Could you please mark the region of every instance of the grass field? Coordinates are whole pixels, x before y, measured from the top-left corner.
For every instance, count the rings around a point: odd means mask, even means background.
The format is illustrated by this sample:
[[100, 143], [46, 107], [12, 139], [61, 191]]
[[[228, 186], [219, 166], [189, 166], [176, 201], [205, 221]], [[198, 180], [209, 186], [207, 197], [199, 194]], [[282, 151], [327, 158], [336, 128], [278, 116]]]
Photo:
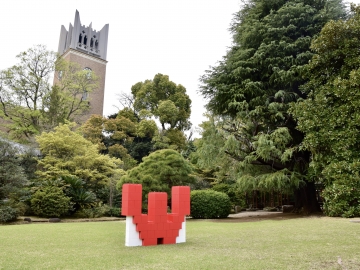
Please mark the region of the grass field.
[[105, 222], [53, 223], [5, 226], [0, 226], [0, 269], [360, 269], [360, 223], [352, 223], [349, 219], [319, 218], [299, 218], [280, 221], [274, 220], [267, 220], [259, 222], [217, 222], [198, 220], [191, 220], [187, 222], [187, 242], [182, 244], [145, 247], [124, 247], [125, 221]]

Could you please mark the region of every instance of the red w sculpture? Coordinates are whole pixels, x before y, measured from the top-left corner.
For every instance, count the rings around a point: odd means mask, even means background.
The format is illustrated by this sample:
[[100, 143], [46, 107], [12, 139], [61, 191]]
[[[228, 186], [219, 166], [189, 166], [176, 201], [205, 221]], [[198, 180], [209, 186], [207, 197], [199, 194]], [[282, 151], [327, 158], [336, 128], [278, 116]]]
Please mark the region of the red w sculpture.
[[190, 187], [186, 186], [176, 186], [172, 187], [171, 199], [172, 213], [167, 213], [167, 193], [163, 192], [150, 192], [148, 195], [148, 214], [141, 214], [142, 204], [142, 184], [124, 184], [122, 188], [122, 215], [126, 215], [126, 233], [125, 246], [145, 246], [163, 244], [172, 244], [185, 242], [186, 238], [186, 215], [190, 215]]

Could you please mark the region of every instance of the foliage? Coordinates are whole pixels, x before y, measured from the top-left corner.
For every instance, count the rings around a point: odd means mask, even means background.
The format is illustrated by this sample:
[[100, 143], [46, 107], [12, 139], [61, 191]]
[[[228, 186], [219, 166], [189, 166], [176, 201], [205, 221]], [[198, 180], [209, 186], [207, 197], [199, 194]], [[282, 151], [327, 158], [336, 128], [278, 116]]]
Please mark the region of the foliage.
[[360, 82], [360, 52], [355, 48], [360, 44], [358, 40], [360, 19], [360, 7], [353, 7], [354, 16], [346, 21], [333, 21], [328, 23], [321, 32], [318, 38], [313, 41], [312, 48], [316, 53], [308, 66], [308, 76], [310, 80], [304, 87], [304, 91], [308, 94], [309, 98], [298, 102], [292, 107], [292, 112], [298, 120], [298, 129], [306, 134], [303, 144], [303, 148], [310, 150], [312, 154], [312, 166], [315, 174], [328, 184], [336, 179], [331, 176], [336, 166], [339, 171], [340, 165], [359, 161], [360, 156], [358, 120], [359, 122], [360, 97], [358, 89]]
[[122, 94], [120, 101], [123, 106], [127, 105], [131, 107], [137, 119], [141, 119], [138, 131], [138, 135], [143, 134], [141, 122], [147, 127], [151, 117], [155, 117], [161, 124], [161, 130], [151, 128], [151, 135], [153, 146], [153, 150], [164, 149], [172, 149], [180, 151], [186, 147], [186, 138], [184, 131], [190, 129], [191, 125], [189, 120], [191, 112], [191, 101], [189, 97], [186, 93], [186, 89], [181, 84], [177, 85], [173, 82], [169, 80], [169, 76], [158, 73], [154, 76], [153, 80], [146, 80], [143, 82], [139, 82], [132, 86], [131, 91], [132, 96]]
[[337, 181], [326, 187], [322, 194], [324, 201], [324, 211], [326, 215], [331, 216], [339, 216], [348, 218], [358, 216], [356, 217], [360, 216], [360, 181], [358, 177], [356, 179], [352, 179], [352, 181], [347, 180], [345, 181]]
[[86, 189], [84, 181], [74, 176], [63, 176], [62, 179], [68, 186], [65, 190], [65, 194], [69, 197], [71, 198], [71, 202], [73, 206], [73, 211], [75, 212], [79, 210], [80, 209], [90, 208], [96, 204], [97, 199], [95, 194], [91, 191]]
[[186, 144], [186, 137], [183, 131], [175, 129], [171, 129], [167, 130], [162, 130], [156, 133], [156, 134], [153, 138], [154, 145], [154, 149], [158, 150], [161, 149], [171, 149], [180, 151], [185, 150]]
[[37, 141], [43, 158], [39, 160], [37, 173], [41, 179], [52, 179], [61, 176], [75, 176], [85, 181], [87, 185], [94, 185], [98, 184], [103, 185], [107, 184], [109, 177], [119, 177], [123, 174], [123, 170], [119, 168], [122, 164], [121, 160], [104, 155], [98, 153], [98, 148], [79, 134], [71, 130], [74, 124], [65, 124], [57, 127], [53, 132], [43, 133], [37, 137]]
[[119, 179], [111, 178], [113, 179], [109, 179], [108, 185], [98, 188], [94, 190], [95, 194], [98, 199], [99, 200], [105, 204], [109, 205], [109, 207], [119, 207], [121, 203], [121, 192], [116, 189], [116, 183], [117, 183]]
[[304, 207], [308, 212], [320, 210], [316, 200], [314, 187], [306, 176], [310, 157], [310, 152], [298, 148], [304, 135], [296, 129], [296, 122], [288, 112], [289, 105], [300, 98], [307, 98], [299, 87], [307, 81], [302, 76], [303, 71], [313, 55], [310, 51], [311, 39], [318, 34], [327, 21], [339, 18], [345, 14], [344, 8], [340, 0], [318, 1], [314, 0], [300, 1], [295, 0], [285, 1], [250, 0], [245, 2], [241, 9], [235, 16], [231, 29], [233, 36], [233, 44], [224, 58], [217, 66], [211, 68], [201, 79], [203, 84], [200, 91], [209, 101], [207, 106], [213, 114], [223, 116], [216, 126], [223, 131], [221, 135], [224, 142], [225, 153], [239, 164], [233, 167], [239, 183], [245, 188], [273, 190], [271, 189], [294, 190], [297, 198], [297, 207]]
[[[98, 77], [93, 73], [82, 69], [78, 64], [72, 63], [58, 57], [55, 52], [49, 51], [42, 45], [37, 45], [18, 55], [19, 63], [10, 68], [0, 72], [0, 115], [7, 120], [9, 120], [9, 126], [12, 136], [18, 139], [24, 139], [31, 142], [34, 135], [38, 135], [44, 130], [50, 130], [59, 124], [72, 120], [81, 115], [89, 109], [89, 102], [87, 95], [93, 91], [98, 87]], [[49, 83], [51, 75], [55, 70], [55, 84], [51, 87]]]
[[47, 217], [59, 217], [62, 215], [67, 213], [71, 208], [71, 199], [65, 195], [62, 189], [58, 187], [52, 186], [48, 186], [40, 189], [35, 192], [32, 197], [31, 201], [31, 205], [32, 209], [36, 215]]
[[27, 179], [23, 169], [20, 164], [19, 156], [16, 148], [9, 142], [0, 139], [0, 201], [4, 199], [8, 198], [11, 193], [16, 193], [28, 183]]
[[43, 100], [50, 92], [51, 88], [49, 84], [49, 80], [55, 66], [55, 62], [57, 58], [55, 52], [48, 51], [45, 46], [37, 45], [18, 55], [19, 63], [1, 72], [0, 77], [0, 109], [5, 119], [11, 120], [10, 128], [13, 135], [18, 138], [24, 136], [29, 138], [35, 134], [39, 134], [41, 130], [41, 123], [45, 110]]
[[152, 145], [151, 141], [157, 130], [156, 125], [154, 121], [145, 119], [141, 120], [137, 120], [133, 113], [130, 113], [128, 108], [124, 109], [119, 111], [116, 117], [110, 118], [104, 118], [100, 116], [93, 115], [81, 126], [81, 131], [85, 138], [96, 144], [103, 154], [108, 154], [113, 157], [120, 158], [124, 163], [124, 171], [132, 168], [145, 156], [147, 156], [152, 149]]
[[40, 153], [33, 150], [34, 149], [29, 149], [29, 150], [19, 156], [19, 163], [22, 168], [23, 168], [25, 176], [30, 181], [36, 178], [37, 162], [39, 154]]
[[8, 222], [16, 220], [18, 216], [18, 213], [17, 209], [13, 208], [9, 206], [5, 206], [1, 207], [0, 205], [0, 222]]
[[191, 208], [190, 212], [192, 217], [195, 218], [209, 219], [218, 218], [226, 218], [230, 214], [231, 208], [231, 204], [229, 196], [224, 193], [211, 190], [196, 190], [191, 192]]
[[153, 80], [147, 80], [143, 82], [139, 82], [132, 86], [131, 91], [134, 98], [134, 107], [136, 111], [146, 110], [150, 112], [159, 120], [162, 126], [163, 130], [165, 130], [167, 125], [169, 129], [189, 130], [191, 124], [188, 119], [189, 119], [191, 112], [191, 101], [189, 97], [186, 93], [186, 89], [181, 85], [177, 85], [173, 82], [169, 80], [169, 76], [160, 73], [155, 75]]
[[111, 208], [109, 206], [105, 205], [98, 205], [98, 206], [91, 208], [83, 208], [79, 211], [76, 213], [76, 217], [83, 218], [96, 218], [104, 216], [109, 212]]
[[194, 144], [196, 148], [195, 152], [191, 153], [190, 158], [191, 162], [195, 165], [198, 176], [209, 182], [215, 184], [230, 181], [234, 181], [237, 179], [238, 161], [227, 154], [228, 150], [227, 151], [226, 139], [227, 133], [223, 129], [223, 120], [221, 117], [217, 117], [207, 113], [208, 120], [200, 124], [202, 138], [194, 140]]
[[232, 205], [235, 206], [240, 206], [245, 207], [246, 203], [245, 201], [245, 197], [244, 193], [240, 191], [240, 190], [234, 182], [234, 184], [218, 183], [220, 184], [215, 184], [212, 188], [212, 190], [219, 192], [226, 193], [224, 194], [228, 195]]
[[64, 120], [73, 121], [77, 117], [82, 116], [89, 108], [89, 93], [93, 92], [98, 87], [99, 79], [97, 75], [93, 71], [85, 70], [77, 63], [67, 61], [62, 58], [58, 58], [56, 64], [56, 70], [55, 74], [56, 78], [52, 91], [46, 98], [46, 102], [48, 109], [47, 115], [48, 117], [48, 124], [55, 126], [66, 121]]
[[113, 207], [111, 208], [110, 208], [106, 214], [107, 216], [114, 217], [120, 217], [121, 215], [121, 208]]
[[188, 185], [195, 182], [195, 178], [191, 175], [192, 171], [192, 168], [188, 162], [177, 151], [169, 149], [154, 151], [149, 156], [144, 158], [142, 163], [136, 167], [130, 170], [123, 176], [121, 178], [117, 185], [117, 189], [121, 190], [122, 185], [126, 183], [133, 183], [142, 184], [143, 198], [143, 202], [147, 197], [149, 192], [155, 191], [162, 192], [167, 192], [169, 197], [172, 186]]

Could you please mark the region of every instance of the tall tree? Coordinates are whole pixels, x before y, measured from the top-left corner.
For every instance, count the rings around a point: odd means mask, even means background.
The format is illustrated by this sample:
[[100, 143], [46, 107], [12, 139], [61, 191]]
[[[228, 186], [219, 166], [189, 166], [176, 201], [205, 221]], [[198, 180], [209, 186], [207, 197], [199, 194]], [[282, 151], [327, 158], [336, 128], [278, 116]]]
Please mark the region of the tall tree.
[[340, 0], [330, 0], [326, 1], [314, 0], [299, 1], [295, 0], [285, 1], [251, 0], [245, 2], [242, 9], [236, 14], [231, 27], [233, 35], [233, 45], [224, 58], [217, 66], [211, 68], [201, 79], [203, 84], [200, 91], [205, 98], [209, 99], [208, 107], [213, 113], [229, 117], [228, 125], [223, 127], [228, 134], [226, 137], [228, 148], [225, 152], [234, 159], [238, 160], [243, 168], [238, 173], [238, 180], [241, 184], [248, 183], [257, 188], [266, 188], [270, 190], [278, 188], [290, 188], [295, 189], [296, 207], [303, 207], [306, 212], [318, 211], [319, 207], [316, 200], [314, 183], [306, 177], [310, 155], [309, 151], [299, 151], [297, 147], [302, 141], [304, 135], [296, 129], [296, 122], [288, 112], [289, 104], [300, 98], [306, 98], [305, 94], [300, 91], [299, 86], [305, 82], [301, 75], [306, 65], [313, 55], [310, 51], [310, 43], [312, 38], [318, 34], [328, 20], [340, 18], [345, 15], [344, 8]]
[[[360, 6], [351, 5], [352, 17], [346, 21], [332, 21], [326, 24], [319, 36], [313, 41], [312, 46], [315, 54], [308, 66], [308, 74], [309, 82], [303, 87], [303, 91], [308, 95], [307, 99], [298, 101], [292, 108], [292, 112], [298, 121], [298, 129], [305, 133], [305, 138], [301, 146], [312, 153], [311, 167], [313, 174], [333, 191], [328, 197], [337, 196], [340, 187], [352, 187], [357, 186], [357, 188], [347, 188], [345, 199], [342, 203], [344, 207], [338, 207], [338, 211], [333, 212], [333, 215], [340, 215], [348, 211], [351, 207], [359, 205], [360, 197], [354, 199], [351, 194], [356, 194], [359, 185], [360, 162], [360, 129], [359, 125], [360, 115], [360, 95], [359, 91], [360, 81], [360, 53], [358, 49], [360, 45], [359, 37], [360, 33]], [[360, 214], [359, 207], [356, 215]]]
[[128, 96], [122, 96], [123, 101], [131, 104], [134, 108], [135, 112], [148, 118], [153, 116], [160, 122], [162, 130], [157, 133], [153, 140], [155, 149], [164, 149], [169, 148], [179, 150], [185, 148], [186, 142], [186, 138], [184, 131], [189, 130], [191, 126], [189, 119], [191, 112], [191, 101], [189, 97], [186, 93], [186, 89], [181, 84], [177, 85], [173, 82], [169, 80], [169, 76], [160, 73], [155, 75], [153, 80], [147, 80], [143, 82], [139, 82], [132, 86], [131, 90], [133, 97], [133, 101], [132, 103]]
[[177, 85], [173, 82], [169, 80], [169, 76], [161, 74], [156, 74], [153, 80], [147, 80], [143, 82], [139, 82], [132, 86], [131, 91], [135, 99], [134, 106], [137, 111], [146, 110], [152, 113], [161, 123], [163, 130], [168, 129], [188, 130], [191, 126], [189, 119], [191, 112], [191, 101], [189, 97], [186, 93], [186, 89], [181, 84]]
[[49, 94], [51, 90], [49, 83], [50, 76], [54, 70], [57, 57], [55, 53], [47, 50], [45, 46], [37, 45], [18, 55], [19, 63], [1, 72], [0, 77], [0, 109], [4, 118], [11, 120], [11, 130], [15, 136], [19, 137], [24, 136], [28, 138], [40, 132], [41, 111], [43, 108], [43, 98]]
[[[92, 72], [86, 70], [82, 70], [79, 65], [69, 62], [57, 57], [56, 53], [47, 50], [45, 46], [41, 45], [37, 45], [18, 55], [19, 63], [10, 68], [0, 72], [0, 117], [10, 122], [9, 126], [11, 133], [15, 138], [29, 140], [33, 139], [34, 135], [38, 135], [44, 130], [48, 131], [60, 123], [64, 123], [67, 120], [74, 120], [77, 116], [81, 116], [89, 107], [89, 103], [86, 97], [91, 92], [98, 86], [98, 77]], [[48, 80], [56, 69], [55, 76], [59, 76], [56, 84], [51, 87]]]

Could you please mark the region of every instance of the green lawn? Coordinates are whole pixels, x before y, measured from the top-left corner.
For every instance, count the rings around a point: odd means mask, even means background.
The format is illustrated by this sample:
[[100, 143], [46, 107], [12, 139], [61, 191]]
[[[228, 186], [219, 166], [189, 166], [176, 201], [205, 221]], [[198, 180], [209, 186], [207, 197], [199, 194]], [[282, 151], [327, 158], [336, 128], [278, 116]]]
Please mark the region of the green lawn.
[[[123, 221], [105, 222], [57, 223], [0, 226], [0, 269], [360, 269], [360, 223], [354, 223], [347, 219], [325, 218], [299, 218], [280, 221], [272, 220], [257, 222], [235, 223], [196, 220], [187, 222], [187, 242], [182, 244], [145, 247], [124, 247], [125, 224]], [[341, 257], [342, 265], [337, 262]]]

